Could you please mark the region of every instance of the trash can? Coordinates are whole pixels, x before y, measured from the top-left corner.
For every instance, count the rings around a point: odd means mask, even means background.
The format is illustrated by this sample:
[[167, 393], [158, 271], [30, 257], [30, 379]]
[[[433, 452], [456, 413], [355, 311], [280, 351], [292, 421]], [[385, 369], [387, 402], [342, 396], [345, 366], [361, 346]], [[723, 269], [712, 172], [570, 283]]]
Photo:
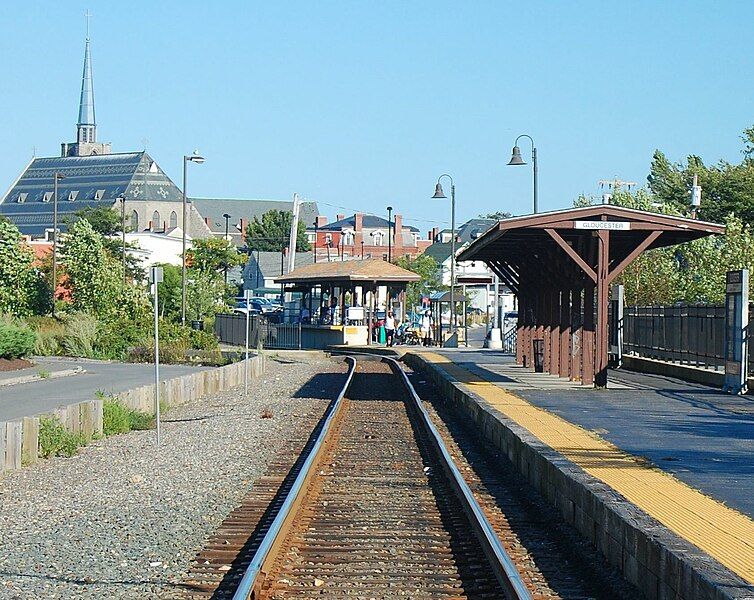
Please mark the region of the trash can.
[[538, 339], [540, 340], [533, 340], [533, 356], [534, 368], [535, 372], [539, 373], [543, 373], [544, 351], [544, 340]]
[[191, 323], [191, 328], [194, 330], [203, 331], [204, 329], [204, 322], [201, 320], [192, 320]]

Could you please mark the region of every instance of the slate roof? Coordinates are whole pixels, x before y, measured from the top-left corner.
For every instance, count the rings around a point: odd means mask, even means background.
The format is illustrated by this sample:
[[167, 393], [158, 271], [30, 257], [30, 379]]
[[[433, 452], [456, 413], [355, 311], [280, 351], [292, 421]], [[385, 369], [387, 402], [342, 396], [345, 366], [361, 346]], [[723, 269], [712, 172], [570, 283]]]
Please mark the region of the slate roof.
[[33, 159], [0, 202], [0, 213], [15, 223], [23, 234], [38, 237], [53, 226], [53, 174], [58, 171], [65, 177], [58, 183], [58, 202], [59, 226], [65, 231], [64, 218], [85, 207], [112, 206], [117, 198], [123, 195], [128, 200], [182, 201], [182, 193], [146, 152], [137, 152], [73, 157], [50, 157]]
[[461, 243], [456, 245], [472, 242], [483, 234], [491, 227], [499, 221], [493, 219], [475, 218], [468, 221], [460, 226], [457, 231], [458, 239]]
[[[225, 220], [222, 215], [227, 214], [231, 215], [231, 224], [237, 224], [241, 218], [251, 221], [255, 217], [261, 218], [264, 213], [272, 210], [293, 211], [293, 201], [258, 199], [233, 199], [211, 198], [190, 198], [192, 202], [202, 216], [210, 219], [210, 229], [215, 232], [224, 232]], [[310, 201], [301, 201], [299, 221], [304, 223], [307, 228], [312, 226], [319, 212], [316, 202]]]
[[[260, 271], [260, 279], [263, 276], [268, 278], [281, 276], [281, 252], [259, 251], [259, 261], [257, 264], [257, 252], [252, 250], [246, 267], [244, 271], [245, 278], [247, 271], [251, 274], [251, 278], [254, 279], [254, 273], [258, 267]], [[295, 261], [296, 269], [302, 266], [313, 264], [313, 253], [309, 252], [297, 252]], [[288, 260], [286, 255], [283, 267], [287, 272]]]
[[450, 257], [451, 251], [451, 246], [450, 242], [437, 242], [427, 247], [423, 253], [423, 255], [431, 257], [436, 260], [438, 264], [442, 265], [444, 261]]
[[353, 282], [377, 282], [381, 283], [418, 281], [420, 276], [387, 261], [377, 259], [323, 262], [295, 268], [291, 273], [276, 279], [276, 283], [315, 283], [344, 281]]
[[[362, 218], [362, 227], [365, 229], [377, 229], [382, 228], [387, 229], [389, 225], [388, 220], [375, 215], [364, 214]], [[318, 228], [321, 231], [339, 231], [344, 228], [355, 228], [355, 215], [322, 226]], [[418, 228], [403, 224], [404, 230], [419, 232]], [[392, 227], [395, 228], [395, 223], [393, 220]]]

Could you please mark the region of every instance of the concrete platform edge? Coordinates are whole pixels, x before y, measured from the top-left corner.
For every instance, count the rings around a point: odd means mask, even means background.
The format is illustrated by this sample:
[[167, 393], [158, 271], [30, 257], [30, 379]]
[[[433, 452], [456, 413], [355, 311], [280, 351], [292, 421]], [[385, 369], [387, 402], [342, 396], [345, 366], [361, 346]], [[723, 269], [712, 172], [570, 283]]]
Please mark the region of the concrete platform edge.
[[[0, 472], [18, 469], [38, 461], [40, 417], [50, 415], [57, 416], [65, 429], [73, 433], [82, 433], [89, 439], [103, 433], [103, 400], [99, 397], [92, 400], [61, 406], [49, 412], [10, 421], [0, 421]], [[160, 394], [162, 403], [169, 407], [192, 402], [208, 395], [242, 385], [244, 380], [244, 361], [239, 361], [216, 369], [200, 371], [161, 381]], [[153, 384], [142, 386], [116, 394], [116, 398], [132, 409], [154, 414], [155, 389]], [[262, 354], [249, 358], [249, 378], [253, 379], [264, 374], [266, 367], [266, 356]]]
[[722, 387], [724, 383], [724, 373], [707, 369], [630, 355], [624, 355], [622, 358], [623, 363], [622, 368], [629, 370], [638, 372], [671, 377], [697, 383], [718, 387]]
[[648, 599], [688, 599], [741, 600], [754, 598], [754, 588], [701, 550], [665, 527], [607, 485], [588, 474], [541, 441], [528, 431], [495, 409], [479, 396], [466, 390], [448, 373], [419, 354], [408, 352], [403, 359], [411, 367], [422, 372], [476, 424], [482, 437], [507, 457], [517, 470], [561, 515], [564, 521], [575, 528], [631, 583]]

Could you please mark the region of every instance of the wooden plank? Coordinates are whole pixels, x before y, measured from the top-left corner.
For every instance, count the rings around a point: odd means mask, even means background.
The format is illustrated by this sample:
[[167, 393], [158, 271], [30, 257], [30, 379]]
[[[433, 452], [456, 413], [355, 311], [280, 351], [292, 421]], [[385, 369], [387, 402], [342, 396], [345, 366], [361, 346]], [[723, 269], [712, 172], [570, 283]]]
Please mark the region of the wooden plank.
[[5, 471], [6, 455], [6, 422], [0, 420], [0, 473]]
[[5, 468], [8, 470], [16, 470], [21, 468], [22, 460], [21, 461], [22, 447], [22, 421], [11, 421], [6, 423], [5, 454]]
[[23, 422], [21, 457], [22, 465], [29, 465], [37, 462], [39, 457], [38, 453], [39, 447], [39, 417], [24, 417]]

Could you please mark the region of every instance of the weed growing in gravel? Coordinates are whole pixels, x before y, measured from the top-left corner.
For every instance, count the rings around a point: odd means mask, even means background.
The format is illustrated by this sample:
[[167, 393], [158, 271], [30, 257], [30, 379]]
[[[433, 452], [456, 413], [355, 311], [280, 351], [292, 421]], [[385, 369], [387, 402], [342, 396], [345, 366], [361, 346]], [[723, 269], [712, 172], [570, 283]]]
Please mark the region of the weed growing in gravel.
[[50, 372], [46, 370], [40, 369], [38, 372], [39, 377], [43, 379], [45, 379], [49, 378], [51, 374]]
[[141, 430], [150, 429], [154, 423], [154, 418], [152, 415], [131, 409], [116, 399], [110, 398], [103, 401], [103, 432], [105, 436], [126, 433], [133, 430]]
[[273, 418], [273, 414], [272, 410], [268, 409], [264, 409], [260, 416], [261, 419], [266, 419]]
[[57, 416], [40, 416], [39, 443], [39, 455], [44, 458], [49, 458], [53, 456], [64, 456], [69, 457], [75, 455], [79, 447], [85, 446], [88, 442], [87, 438], [82, 434], [76, 434], [66, 431], [62, 424]]

